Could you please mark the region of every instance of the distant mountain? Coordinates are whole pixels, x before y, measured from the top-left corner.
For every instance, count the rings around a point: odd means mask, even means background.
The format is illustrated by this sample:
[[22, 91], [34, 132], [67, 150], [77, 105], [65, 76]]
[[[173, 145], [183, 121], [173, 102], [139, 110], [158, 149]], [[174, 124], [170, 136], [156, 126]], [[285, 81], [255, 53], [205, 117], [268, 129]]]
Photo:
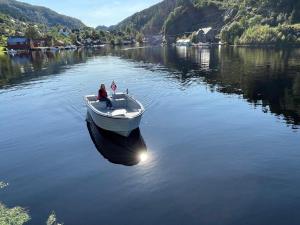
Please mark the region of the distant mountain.
[[111, 28], [103, 25], [100, 25], [95, 28], [97, 30], [107, 31]]
[[70, 28], [79, 28], [85, 26], [80, 20], [68, 16], [62, 15], [46, 7], [36, 6], [21, 2], [14, 0], [0, 0], [0, 13], [8, 15], [14, 18], [22, 21], [38, 23], [45, 24], [49, 26], [60, 25]]

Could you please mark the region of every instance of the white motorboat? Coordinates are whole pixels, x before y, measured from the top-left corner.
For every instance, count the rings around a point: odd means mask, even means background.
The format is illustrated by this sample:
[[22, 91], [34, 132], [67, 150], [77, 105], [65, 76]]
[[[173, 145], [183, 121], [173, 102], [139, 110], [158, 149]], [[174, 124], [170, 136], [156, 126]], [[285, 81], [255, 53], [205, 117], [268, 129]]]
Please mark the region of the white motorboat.
[[15, 51], [17, 50], [11, 49], [7, 51], [8, 54], [12, 56], [14, 56], [19, 52]]
[[112, 95], [111, 100], [114, 109], [108, 109], [106, 106], [106, 102], [98, 101], [96, 95], [91, 95], [85, 96], [85, 99], [88, 111], [90, 114], [94, 123], [99, 127], [105, 130], [111, 131], [126, 137], [128, 137], [131, 132], [132, 131], [139, 127], [140, 122], [143, 114], [145, 110], [142, 104], [138, 101], [132, 97], [127, 94], [123, 93], [117, 93]]
[[48, 49], [52, 52], [57, 52], [61, 49], [58, 47], [51, 47]]

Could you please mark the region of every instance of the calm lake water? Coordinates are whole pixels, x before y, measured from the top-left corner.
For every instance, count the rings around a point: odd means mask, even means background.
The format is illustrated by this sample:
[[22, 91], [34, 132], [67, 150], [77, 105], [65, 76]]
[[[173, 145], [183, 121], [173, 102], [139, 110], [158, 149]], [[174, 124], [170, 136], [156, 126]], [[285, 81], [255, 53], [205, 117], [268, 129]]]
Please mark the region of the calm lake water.
[[[196, 49], [151, 47], [147, 48], [136, 48], [85, 50], [52, 54], [35, 53], [11, 57], [0, 55], [0, 180], [8, 182], [9, 186], [0, 192], [0, 201], [10, 207], [18, 205], [28, 209], [32, 218], [29, 224], [44, 224], [51, 211], [55, 211], [59, 220], [65, 224], [118, 225], [178, 225], [186, 224], [225, 225], [300, 224], [300, 49], [268, 49], [228, 48]], [[128, 88], [130, 93], [143, 103], [146, 109], [140, 128], [127, 140], [105, 133], [97, 128], [87, 117], [83, 96], [96, 93], [100, 83], [110, 84], [114, 79], [120, 92]], [[142, 150], [147, 157], [139, 158]]]

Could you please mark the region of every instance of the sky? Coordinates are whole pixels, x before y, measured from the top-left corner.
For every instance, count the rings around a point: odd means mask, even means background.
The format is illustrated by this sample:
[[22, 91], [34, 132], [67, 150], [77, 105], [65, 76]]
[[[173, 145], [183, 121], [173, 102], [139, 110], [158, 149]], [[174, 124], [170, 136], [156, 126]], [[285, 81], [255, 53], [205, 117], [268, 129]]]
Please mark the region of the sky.
[[80, 19], [82, 22], [88, 26], [95, 27], [99, 25], [114, 25], [131, 15], [155, 4], [163, 0], [98, 0], [20, 0], [20, 1], [35, 5], [44, 6], [62, 14]]

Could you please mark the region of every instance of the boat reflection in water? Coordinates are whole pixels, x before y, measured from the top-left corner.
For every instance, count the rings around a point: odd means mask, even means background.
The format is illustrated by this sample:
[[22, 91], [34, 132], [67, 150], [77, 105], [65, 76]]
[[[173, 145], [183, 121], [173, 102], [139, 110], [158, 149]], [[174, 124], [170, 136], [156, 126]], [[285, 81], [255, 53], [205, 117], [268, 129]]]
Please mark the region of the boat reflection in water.
[[124, 165], [129, 166], [137, 165], [139, 163], [147, 160], [147, 148], [142, 136], [141, 135], [139, 128], [135, 129], [131, 133], [128, 137], [124, 137], [109, 131], [104, 130], [98, 127], [93, 121], [89, 113], [87, 113], [87, 119], [86, 119], [88, 131], [95, 146], [102, 156], [112, 163], [116, 164], [120, 164]]

